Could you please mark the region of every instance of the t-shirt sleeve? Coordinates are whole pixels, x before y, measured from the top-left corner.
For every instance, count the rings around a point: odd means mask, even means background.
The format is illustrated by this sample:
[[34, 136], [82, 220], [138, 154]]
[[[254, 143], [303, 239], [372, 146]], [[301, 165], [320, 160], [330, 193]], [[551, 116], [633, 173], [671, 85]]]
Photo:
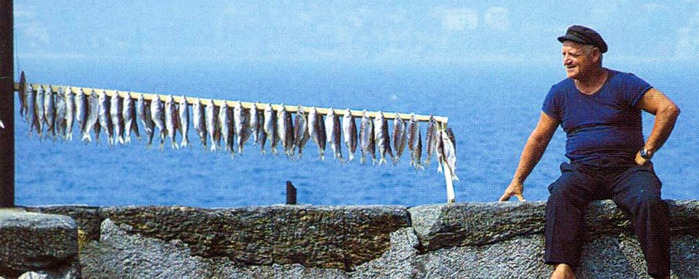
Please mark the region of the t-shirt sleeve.
[[623, 91], [625, 95], [624, 98], [626, 100], [630, 103], [632, 107], [635, 107], [639, 101], [648, 90], [652, 88], [652, 86], [644, 80], [633, 74], [629, 73], [625, 79], [624, 86], [625, 90]]
[[560, 104], [559, 104], [555, 88], [553, 85], [547, 94], [542, 106], [542, 110], [544, 113], [560, 122], [561, 121], [560, 112]]

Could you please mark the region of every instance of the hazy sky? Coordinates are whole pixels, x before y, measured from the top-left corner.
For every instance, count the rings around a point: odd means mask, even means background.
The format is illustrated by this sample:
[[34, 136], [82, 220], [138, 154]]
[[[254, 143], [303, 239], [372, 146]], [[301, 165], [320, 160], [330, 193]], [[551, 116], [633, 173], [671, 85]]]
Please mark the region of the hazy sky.
[[17, 56], [28, 59], [67, 58], [125, 59], [146, 60], [208, 59], [223, 61], [272, 61], [287, 60], [310, 61], [350, 61], [495, 62], [559, 61], [560, 44], [555, 40], [572, 24], [588, 25], [601, 33], [610, 46], [608, 55], [620, 60], [699, 62], [699, 1], [617, 1], [611, 0], [589, 1], [349, 1], [311, 1], [303, 0], [281, 1], [127, 1], [99, 0], [95, 1], [15, 0], [15, 31]]

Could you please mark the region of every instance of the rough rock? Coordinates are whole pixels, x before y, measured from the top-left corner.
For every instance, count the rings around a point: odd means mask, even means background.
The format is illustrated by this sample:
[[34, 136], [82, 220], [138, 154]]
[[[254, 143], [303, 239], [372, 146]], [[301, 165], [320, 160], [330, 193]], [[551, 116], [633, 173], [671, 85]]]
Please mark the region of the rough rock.
[[105, 208], [101, 210], [101, 215], [117, 224], [129, 224], [128, 233], [170, 241], [176, 239], [188, 244], [193, 255], [209, 258], [218, 257], [226, 257], [237, 263], [251, 265], [293, 264], [297, 263], [307, 267], [328, 268], [351, 270], [356, 266], [379, 257], [390, 248], [390, 233], [411, 224], [406, 208], [398, 206], [283, 206], [249, 207], [229, 209], [203, 209], [180, 207], [121, 207]]
[[81, 257], [82, 272], [89, 278], [211, 278], [210, 268], [205, 260], [192, 256], [187, 246], [176, 240], [170, 241], [142, 237], [138, 235], [130, 235], [124, 231], [132, 229], [127, 225], [117, 226], [108, 219], [103, 222], [101, 229], [101, 238], [99, 242], [90, 242], [83, 249]]
[[461, 203], [426, 205], [413, 207], [407, 210], [410, 212], [412, 224], [424, 248], [429, 251], [450, 247], [455, 247], [473, 245], [482, 245], [510, 239], [517, 236], [524, 236], [541, 233], [544, 229], [544, 218], [545, 202], [529, 202], [527, 203]]
[[54, 206], [50, 206], [27, 208], [27, 211], [50, 214], [56, 214], [68, 216], [74, 219], [78, 227], [78, 233], [79, 247], [83, 247], [83, 245], [90, 241], [94, 241], [100, 239], [100, 226], [103, 220], [99, 213], [99, 207], [74, 205], [56, 205]]
[[77, 227], [74, 221], [70, 217], [59, 215], [32, 213], [14, 209], [8, 210], [4, 209], [0, 211], [0, 259], [0, 275], [11, 277], [16, 277], [29, 271], [46, 270], [55, 270], [69, 278], [79, 276], [78, 259]]

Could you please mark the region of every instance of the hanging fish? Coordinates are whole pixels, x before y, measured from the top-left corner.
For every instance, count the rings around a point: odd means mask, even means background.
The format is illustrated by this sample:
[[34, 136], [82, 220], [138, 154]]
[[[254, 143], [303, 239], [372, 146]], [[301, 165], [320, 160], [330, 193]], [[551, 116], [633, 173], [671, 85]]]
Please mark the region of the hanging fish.
[[397, 114], [394, 120], [394, 127], [392, 136], [393, 150], [394, 151], [393, 164], [396, 165], [398, 164], [406, 143], [406, 129], [404, 120]]
[[143, 94], [139, 94], [136, 103], [136, 113], [137, 117], [142, 124], [144, 130], [146, 134], [147, 142], [147, 147], [150, 148], [154, 134], [154, 128], [155, 124], [152, 120], [151, 114], [150, 103], [146, 103], [145, 99]]
[[37, 124], [38, 130], [37, 128], [38, 135], [40, 140], [43, 139], [43, 132], [45, 125], [44, 126], [45, 120], [45, 102], [44, 104], [45, 95], [44, 88], [39, 84], [36, 94], [35, 105], [36, 105], [35, 110], [35, 114], [37, 118], [38, 126]]
[[366, 155], [370, 155], [372, 159], [372, 164], [376, 164], [377, 160], [376, 161], [375, 149], [374, 130], [373, 123], [366, 110], [363, 110], [361, 119], [360, 124], [359, 135], [360, 147], [362, 155], [360, 162], [363, 164], [366, 162]]
[[189, 146], [189, 142], [188, 135], [190, 118], [189, 111], [189, 106], [185, 96], [181, 96], [181, 100], [180, 100], [178, 108], [179, 115], [179, 123], [180, 131], [182, 135], [182, 141], [180, 145], [182, 148], [186, 148]]
[[430, 116], [426, 132], [426, 154], [425, 165], [429, 167], [431, 158], [435, 151], [439, 137], [437, 127], [437, 122], [431, 114]]
[[[82, 136], [87, 121], [88, 111], [88, 102], [86, 96], [80, 87], [75, 93], [74, 100], [75, 100], [74, 119], [78, 124], [78, 128], [80, 136]], [[72, 131], [71, 136], [72, 138]]]
[[255, 145], [259, 144], [259, 136], [261, 124], [261, 116], [257, 107], [257, 103], [256, 103], [251, 106], [251, 107], [249, 111], [249, 117], [250, 115], [249, 122], [250, 134], [252, 135], [253, 139], [253, 145]]
[[264, 121], [263, 128], [267, 139], [271, 141], [270, 149], [273, 154], [277, 154], [276, 146], [278, 142], [279, 138], [277, 127], [277, 115], [269, 102], [264, 109]]
[[245, 142], [249, 139], [250, 135], [250, 130], [249, 125], [250, 118], [247, 114], [240, 101], [235, 104], [233, 111], [233, 120], [235, 129], [234, 132], [235, 136], [237, 139], [237, 145], [238, 153], [242, 153]]
[[159, 134], [160, 142], [159, 149], [163, 149], [165, 139], [167, 134], [167, 130], [165, 120], [165, 114], [164, 107], [163, 103], [158, 95], [155, 95], [151, 101], [150, 109], [151, 113], [151, 119], [159, 130]]
[[341, 150], [341, 141], [342, 143], [341, 134], [341, 127], [340, 123], [339, 118], [334, 112], [335, 111], [331, 108], [325, 120], [325, 124], [327, 141], [330, 145], [330, 147], [333, 152], [334, 156], [338, 161], [343, 162], [343, 158]]
[[438, 148], [441, 153], [441, 160], [444, 170], [450, 174], [453, 181], [458, 181], [459, 179], [456, 173], [456, 152], [454, 143], [453, 138], [453, 131], [451, 134], [447, 131], [443, 130], [439, 132], [440, 136], [440, 148]]
[[166, 98], [164, 107], [165, 111], [165, 125], [167, 133], [171, 140], [171, 145], [172, 149], [179, 149], [176, 139], [176, 135], [178, 127], [177, 112], [176, 105], [172, 95], [168, 95]]
[[50, 86], [48, 86], [45, 92], [44, 101], [44, 118], [46, 126], [46, 133], [51, 135], [52, 140], [56, 141], [56, 133], [55, 129], [56, 119], [56, 107], [54, 94]]
[[113, 124], [110, 117], [111, 115], [110, 110], [111, 106], [110, 105], [110, 101], [104, 90], [103, 90], [98, 93], [99, 103], [99, 121], [100, 125], [105, 131], [108, 137], [108, 145], [112, 146], [115, 143], [113, 133], [114, 133]]
[[294, 123], [294, 144], [298, 151], [298, 155], [299, 159], [302, 158], [303, 148], [310, 138], [310, 135], [308, 129], [308, 123], [306, 115], [302, 107], [298, 106]]
[[277, 114], [278, 124], [278, 134], [284, 150], [285, 155], [290, 158], [294, 157], [294, 152], [295, 148], [294, 143], [294, 130], [292, 118], [290, 113], [286, 110], [284, 105], [282, 104]]
[[37, 92], [33, 90], [31, 84], [26, 88], [27, 102], [27, 108], [26, 112], [25, 117], [29, 125], [30, 125], [29, 130], [29, 137], [35, 127], [38, 132], [40, 128], [36, 111], [37, 101]]
[[319, 158], [324, 161], [325, 141], [325, 135], [324, 122], [322, 116], [317, 111], [315, 107], [312, 107], [309, 112], [308, 117], [308, 127], [310, 136], [316, 144], [318, 148], [319, 154]]
[[343, 117], [342, 128], [344, 136], [344, 141], [348, 151], [349, 155], [349, 161], [354, 161], [354, 154], [356, 150], [358, 142], [357, 133], [357, 128], [356, 123], [351, 113], [350, 108], [346, 109]]
[[65, 140], [67, 136], [66, 131], [67, 126], [66, 123], [66, 101], [65, 103], [66, 97], [66, 92], [61, 86], [55, 100], [56, 104], [55, 103], [56, 111], [56, 116], [55, 123], [56, 133], [60, 138]]
[[192, 107], [193, 125], [200, 139], [203, 148], [206, 149], [207, 145], [207, 137], [206, 120], [204, 110], [202, 106], [201, 102], [197, 97], [193, 101]]
[[139, 94], [136, 104], [136, 112], [137, 116], [143, 125], [146, 136], [147, 144], [147, 148], [150, 149], [154, 135], [155, 125], [154, 121], [152, 121], [151, 110], [151, 102], [146, 102], [144, 98], [143, 94]]
[[65, 120], [65, 139], [72, 141], [73, 137], [73, 128], [76, 116], [76, 95], [69, 86], [65, 91], [64, 106], [65, 104], [65, 114], [64, 118]]
[[418, 170], [422, 168], [420, 160], [421, 156], [422, 148], [421, 136], [419, 128], [419, 122], [414, 114], [411, 114], [410, 119], [406, 126], [406, 144], [411, 153], [411, 160], [410, 165], [413, 166]]
[[378, 164], [386, 163], [386, 153], [392, 158], [394, 157], [392, 150], [391, 151], [390, 138], [388, 128], [388, 123], [381, 111], [379, 111], [376, 118], [374, 120], [374, 135], [376, 143], [378, 146], [380, 157]]
[[110, 101], [110, 114], [111, 118], [115, 136], [113, 144], [116, 144], [117, 142], [123, 145], [125, 143], [124, 136], [124, 131], [123, 108], [123, 99], [116, 90], [112, 95]]
[[209, 135], [211, 142], [211, 151], [216, 151], [219, 146], [220, 148], [220, 132], [218, 118], [218, 109], [215, 104], [213, 100], [209, 100], [209, 101], [205, 109], [205, 115], [206, 119], [205, 123], [206, 125], [206, 129]]
[[220, 107], [219, 114], [219, 124], [221, 128], [221, 137], [223, 140], [224, 146], [224, 150], [229, 151], [232, 156], [235, 152], [234, 145], [234, 129], [230, 111], [227, 104], [227, 101], [224, 101]]
[[[32, 117], [36, 117], [35, 110], [36, 112], [36, 93], [31, 85], [32, 84], [28, 84], [23, 92], [24, 95], [26, 100], [26, 104], [24, 116], [25, 121], [30, 125], [30, 131], [33, 126], [34, 126], [30, 119]], [[33, 101], [30, 100], [30, 98], [33, 98]]]
[[19, 95], [20, 107], [20, 116], [25, 117], [25, 113], [27, 112], [28, 108], [27, 100], [26, 87], [26, 78], [24, 72], [25, 71], [21, 71], [18, 90]]
[[122, 115], [124, 123], [124, 132], [125, 142], [127, 143], [131, 142], [131, 135], [132, 131], [140, 140], [140, 136], [137, 123], [136, 109], [135, 108], [133, 98], [130, 92], [126, 92], [125, 98], [123, 100], [123, 106]]
[[100, 125], [99, 124], [99, 99], [96, 92], [94, 90], [89, 96], [89, 98], [86, 97], [85, 107], [86, 119], [82, 131], [82, 141], [89, 142], [93, 141], [90, 135], [90, 133], [93, 129], [95, 133], [96, 142], [100, 141], [99, 140]]

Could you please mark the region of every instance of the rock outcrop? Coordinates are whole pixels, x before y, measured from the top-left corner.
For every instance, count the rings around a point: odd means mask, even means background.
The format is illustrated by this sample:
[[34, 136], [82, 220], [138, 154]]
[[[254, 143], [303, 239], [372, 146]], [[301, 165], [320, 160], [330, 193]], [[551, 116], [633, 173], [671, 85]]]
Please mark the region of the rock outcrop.
[[[426, 205], [409, 208], [394, 206], [274, 206], [223, 209], [203, 209], [183, 207], [45, 207], [31, 209], [43, 212], [62, 212], [75, 218], [86, 242], [79, 251], [82, 274], [85, 278], [397, 278], [548, 278], [551, 268], [543, 263], [544, 202], [514, 203], [473, 203]], [[577, 270], [579, 278], [647, 278], [644, 259], [626, 214], [609, 201], [591, 203], [586, 214], [587, 230], [581, 265]], [[668, 201], [671, 212], [672, 268], [673, 278], [699, 278], [699, 212], [699, 201]], [[101, 224], [100, 229], [94, 229], [94, 224]]]

